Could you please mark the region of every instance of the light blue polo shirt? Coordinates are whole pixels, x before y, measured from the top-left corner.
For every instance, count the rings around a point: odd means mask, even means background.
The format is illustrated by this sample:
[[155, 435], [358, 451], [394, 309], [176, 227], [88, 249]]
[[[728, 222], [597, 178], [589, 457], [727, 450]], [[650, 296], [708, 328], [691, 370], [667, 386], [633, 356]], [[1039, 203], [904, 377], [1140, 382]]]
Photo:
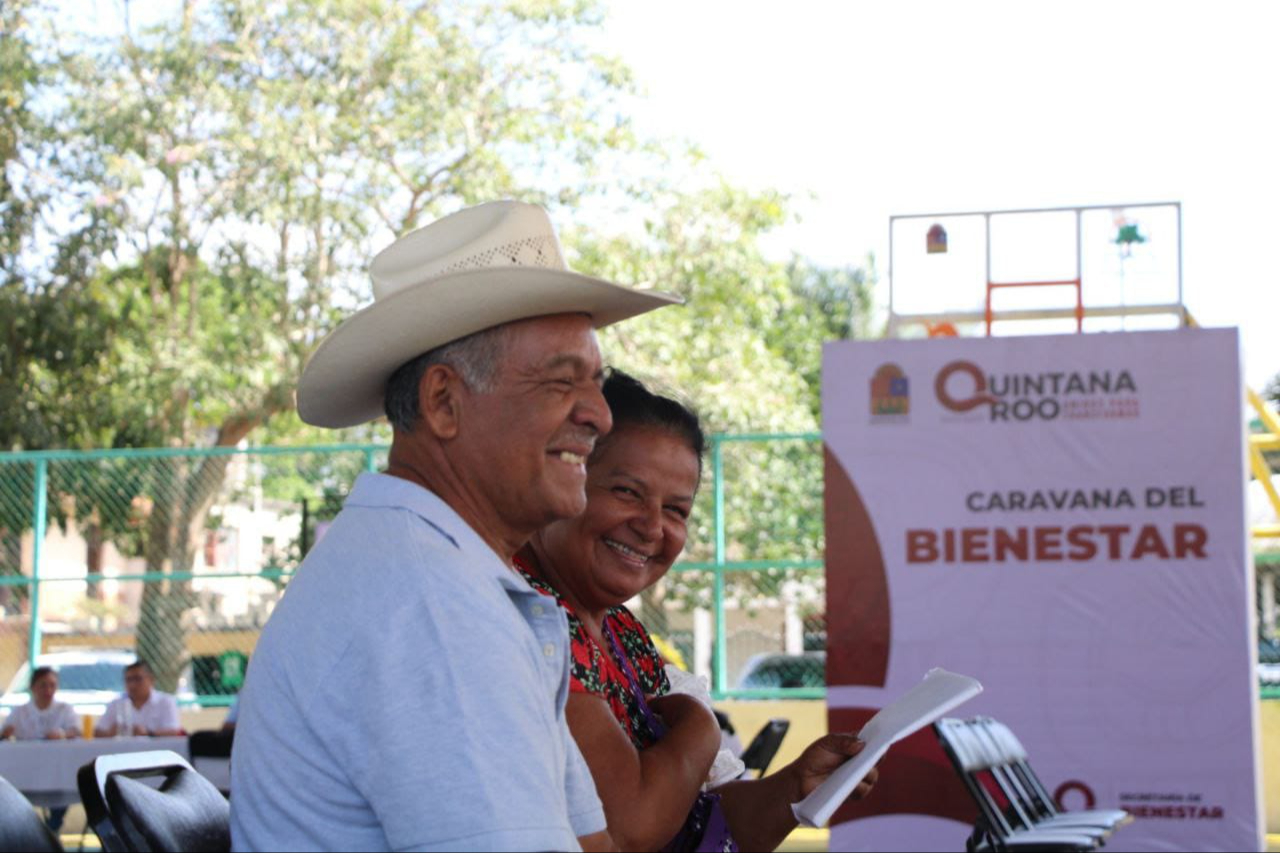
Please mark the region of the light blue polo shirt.
[[328, 532], [304, 561], [261, 635], [241, 695], [232, 768], [232, 837], [234, 850], [578, 850], [577, 836], [603, 831], [606, 822], [588, 769], [568, 730], [564, 715], [569, 679], [568, 629], [562, 610], [530, 587], [444, 501], [418, 485], [387, 475], [363, 473]]

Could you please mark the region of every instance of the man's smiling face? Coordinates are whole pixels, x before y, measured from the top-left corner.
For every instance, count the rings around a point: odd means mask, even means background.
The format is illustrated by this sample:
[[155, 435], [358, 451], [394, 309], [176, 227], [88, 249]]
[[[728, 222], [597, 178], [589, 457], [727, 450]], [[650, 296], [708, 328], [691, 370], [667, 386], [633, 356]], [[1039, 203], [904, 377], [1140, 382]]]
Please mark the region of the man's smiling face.
[[585, 507], [586, 462], [599, 438], [607, 434], [613, 422], [601, 392], [603, 365], [591, 318], [577, 314], [542, 317], [510, 324], [505, 331], [503, 357], [491, 390], [485, 393], [466, 392], [456, 450], [474, 489], [484, 496], [506, 527], [530, 532], [556, 520], [578, 515]]

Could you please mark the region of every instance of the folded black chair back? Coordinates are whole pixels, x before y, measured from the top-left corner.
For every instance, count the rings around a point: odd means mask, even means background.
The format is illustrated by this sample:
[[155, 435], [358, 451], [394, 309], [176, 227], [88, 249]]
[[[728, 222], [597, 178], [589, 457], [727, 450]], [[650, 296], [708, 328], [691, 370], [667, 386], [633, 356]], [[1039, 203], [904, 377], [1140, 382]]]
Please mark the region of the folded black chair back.
[[191, 764], [197, 772], [210, 779], [225, 797], [230, 797], [230, 782], [229, 763], [233, 747], [234, 731], [196, 731], [189, 736], [188, 742]]
[[6, 780], [0, 777], [0, 853], [9, 853], [13, 851], [33, 851], [37, 853], [61, 853], [63, 848], [25, 796]]
[[229, 758], [232, 751], [234, 732], [230, 731], [205, 730], [192, 733], [189, 737], [189, 753], [192, 759], [199, 758]]
[[[98, 835], [105, 851], [128, 851], [132, 853], [154, 853], [184, 851], [195, 853], [221, 853], [230, 849], [230, 806], [214, 785], [194, 771], [182, 757], [173, 752], [157, 751], [100, 757], [79, 770], [78, 783], [89, 823]], [[160, 782], [158, 787], [144, 781]]]
[[782, 718], [772, 718], [761, 730], [743, 752], [740, 757], [747, 769], [756, 771], [759, 776], [763, 776], [778, 750], [789, 729], [789, 720]]

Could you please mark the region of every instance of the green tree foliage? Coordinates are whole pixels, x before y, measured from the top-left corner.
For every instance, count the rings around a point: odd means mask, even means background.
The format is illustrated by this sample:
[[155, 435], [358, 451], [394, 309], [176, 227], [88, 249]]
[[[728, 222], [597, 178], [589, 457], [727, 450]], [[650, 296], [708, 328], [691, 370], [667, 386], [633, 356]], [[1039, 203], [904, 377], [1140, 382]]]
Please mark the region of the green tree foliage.
[[[32, 168], [29, 138], [40, 126], [29, 105], [39, 80], [38, 64], [33, 54], [28, 17], [31, 4], [25, 0], [13, 0], [0, 6], [0, 450], [24, 443], [32, 414], [21, 392], [31, 346], [26, 339], [44, 305], [25, 290], [19, 262], [31, 236], [41, 199], [30, 179]], [[20, 576], [21, 534], [32, 523], [28, 507], [34, 475], [28, 465], [12, 469], [0, 501], [0, 578]], [[26, 605], [26, 586], [0, 586], [0, 604], [7, 608]]]
[[722, 184], [697, 192], [676, 192], [650, 201], [643, 228], [602, 238], [583, 234], [576, 241], [582, 269], [617, 281], [646, 284], [680, 294], [687, 302], [683, 308], [654, 312], [605, 331], [602, 340], [611, 361], [667, 388], [684, 390], [694, 401], [712, 431], [759, 432], [806, 431], [816, 429], [816, 420], [804, 404], [804, 378], [786, 362], [784, 354], [770, 345], [769, 332], [780, 317], [796, 309], [798, 298], [789, 286], [785, 265], [768, 260], [760, 249], [760, 237], [786, 220], [785, 199], [774, 193], [754, 194]]
[[[761, 248], [761, 238], [787, 220], [785, 198], [773, 192], [752, 193], [719, 183], [699, 191], [672, 191], [647, 197], [644, 228], [607, 237], [583, 235], [576, 241], [581, 268], [623, 282], [645, 283], [683, 295], [685, 307], [658, 311], [606, 330], [601, 337], [609, 361], [665, 390], [675, 391], [700, 412], [709, 431], [736, 433], [810, 433], [819, 430], [821, 343], [867, 329], [873, 271], [823, 270], [795, 259], [788, 263], [768, 259]], [[822, 558], [822, 459], [818, 442], [797, 440], [764, 444], [734, 442], [723, 446], [727, 560], [786, 560]], [[714, 557], [712, 496], [707, 488], [700, 495], [685, 559], [704, 562]], [[732, 575], [731, 591], [746, 602], [774, 597], [795, 572], [773, 570], [749, 576]], [[709, 602], [709, 577], [676, 573], [668, 578], [669, 591], [695, 605]]]
[[[362, 269], [374, 246], [458, 206], [505, 195], [567, 203], [593, 188], [604, 151], [625, 150], [634, 140], [614, 102], [629, 86], [624, 68], [589, 45], [601, 12], [592, 4], [557, 0], [383, 2], [226, 0], [203, 5], [185, 4], [178, 18], [120, 38], [99, 39], [46, 33], [48, 62], [33, 72], [48, 87], [57, 130], [35, 154], [55, 167], [57, 217], [73, 224], [53, 255], [69, 260], [34, 270], [34, 277], [93, 304], [84, 317], [104, 316], [113, 327], [106, 344], [112, 395], [129, 401], [126, 423], [147, 444], [233, 446], [292, 409], [293, 384], [309, 351], [367, 292]], [[173, 458], [132, 483], [133, 496], [80, 486], [116, 501], [153, 573], [189, 571], [210, 508], [223, 485], [228, 456]], [[148, 584], [138, 631], [140, 653], [154, 661], [161, 683], [171, 688], [180, 666], [181, 614], [192, 603], [187, 583]], [[51, 431], [49, 444], [72, 446], [100, 433], [67, 423]], [[27, 382], [24, 397], [43, 392]]]
[[821, 416], [821, 377], [822, 347], [827, 341], [872, 338], [873, 289], [877, 279], [874, 257], [868, 255], [863, 267], [830, 268], [818, 266], [802, 258], [793, 258], [787, 266], [788, 282], [796, 299], [792, 310], [782, 313], [777, 322], [768, 332], [769, 341], [800, 374], [807, 390], [807, 402], [816, 419]]
[[0, 9], [0, 284], [8, 285], [14, 273], [15, 262], [32, 230], [40, 199], [27, 179], [32, 167], [27, 137], [38, 130], [39, 123], [31, 108], [31, 95], [40, 82], [40, 70], [31, 43], [28, 17], [31, 5], [30, 0], [8, 0]]
[[[12, 213], [49, 209], [45, 232], [22, 243], [41, 252], [8, 251], [5, 264], [24, 284], [4, 293], [11, 347], [0, 354], [28, 413], [0, 426], [7, 447], [234, 446], [245, 440], [297, 443], [386, 440], [385, 426], [337, 434], [303, 428], [293, 412], [293, 388], [305, 359], [322, 337], [367, 298], [366, 260], [393, 237], [464, 205], [506, 196], [547, 203], [563, 226], [589, 201], [629, 194], [644, 213], [642, 225], [566, 229], [576, 267], [626, 282], [645, 282], [682, 293], [690, 304], [619, 326], [602, 337], [611, 361], [695, 401], [712, 431], [815, 431], [821, 340], [858, 333], [873, 274], [770, 260], [760, 250], [760, 238], [787, 220], [785, 197], [696, 180], [677, 187], [652, 145], [636, 138], [622, 110], [631, 85], [627, 69], [592, 46], [602, 8], [588, 0], [216, 0], [183, 5], [180, 16], [143, 30], [104, 38], [28, 28], [24, 51], [2, 50], [9, 111], [42, 102], [49, 115], [23, 114], [22, 162], [43, 170], [51, 195]], [[171, 689], [181, 665], [183, 615], [194, 601], [187, 581], [214, 502], [226, 492], [227, 456], [169, 458], [144, 469], [117, 462], [58, 475], [58, 514], [74, 515], [172, 580], [145, 586], [138, 647]], [[730, 558], [771, 559], [820, 554], [820, 456], [799, 443], [756, 461], [747, 445], [724, 451], [730, 481]], [[366, 460], [317, 456], [267, 460], [274, 498], [292, 500], [343, 489]], [[690, 558], [710, 557], [710, 494], [706, 494]], [[624, 186], [622, 162], [643, 173], [634, 187]]]
[[[93, 276], [100, 250], [110, 239], [110, 223], [95, 211], [59, 234], [64, 225], [50, 223], [65, 212], [57, 209], [57, 177], [64, 152], [57, 143], [59, 131], [56, 117], [33, 107], [40, 96], [49, 101], [58, 69], [49, 44], [41, 44], [33, 20], [50, 10], [29, 2], [14, 2], [0, 10], [0, 109], [4, 114], [0, 151], [4, 167], [0, 190], [0, 378], [0, 448], [63, 448], [82, 449], [156, 444], [160, 436], [138, 417], [136, 389], [122, 387], [118, 342], [140, 332], [135, 321], [102, 298]], [[101, 481], [91, 466], [51, 466], [52, 520], [65, 525], [76, 504], [90, 545], [89, 568], [93, 571], [106, 531], [123, 537], [129, 533], [126, 516], [134, 491], [127, 476]], [[31, 524], [29, 499], [0, 501], [0, 535], [10, 540]], [[7, 566], [16, 567], [17, 546], [1, 548]], [[46, 243], [48, 262], [34, 267], [30, 261]], [[124, 498], [120, 504], [92, 500], [105, 492]]]

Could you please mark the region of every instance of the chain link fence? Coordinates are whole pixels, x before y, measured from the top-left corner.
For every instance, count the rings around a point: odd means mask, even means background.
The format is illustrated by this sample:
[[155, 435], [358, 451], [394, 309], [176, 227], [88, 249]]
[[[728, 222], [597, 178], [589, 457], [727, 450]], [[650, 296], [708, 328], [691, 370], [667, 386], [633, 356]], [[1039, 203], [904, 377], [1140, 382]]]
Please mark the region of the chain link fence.
[[84, 677], [83, 691], [110, 691], [121, 677], [117, 667], [98, 666], [127, 652], [150, 662], [161, 688], [178, 694], [187, 704], [228, 705], [239, 686], [260, 631], [308, 547], [323, 531], [356, 474], [385, 464], [385, 447], [338, 446], [305, 448], [51, 452], [0, 455], [0, 683], [24, 689], [32, 648], [48, 663], [67, 665]]
[[[217, 706], [232, 702], [260, 632], [305, 553], [324, 533], [358, 473], [385, 466], [386, 446], [332, 446], [306, 448], [118, 450], [0, 454], [0, 682], [24, 690], [32, 648], [47, 662], [71, 666], [113, 691], [122, 652], [146, 659], [156, 672], [158, 685], [190, 705]], [[633, 605], [669, 658], [709, 678], [719, 696], [820, 697], [823, 691], [821, 445], [817, 435], [714, 436], [684, 561]]]
[[[225, 705], [235, 696], [258, 636], [303, 556], [324, 533], [358, 473], [385, 466], [385, 446], [192, 450], [134, 450], [0, 454], [0, 683], [25, 688], [25, 666], [35, 648], [48, 661], [117, 661], [123, 651], [150, 661], [164, 690], [176, 691], [186, 704]], [[818, 698], [824, 694], [825, 644], [821, 439], [815, 434], [713, 436], [684, 559], [657, 585], [631, 604], [668, 657], [690, 671], [707, 676], [719, 698]], [[1276, 657], [1272, 669], [1259, 668], [1265, 694], [1280, 694], [1280, 642], [1276, 642], [1278, 559], [1258, 555], [1261, 654]], [[1273, 685], [1263, 673], [1278, 673]]]

